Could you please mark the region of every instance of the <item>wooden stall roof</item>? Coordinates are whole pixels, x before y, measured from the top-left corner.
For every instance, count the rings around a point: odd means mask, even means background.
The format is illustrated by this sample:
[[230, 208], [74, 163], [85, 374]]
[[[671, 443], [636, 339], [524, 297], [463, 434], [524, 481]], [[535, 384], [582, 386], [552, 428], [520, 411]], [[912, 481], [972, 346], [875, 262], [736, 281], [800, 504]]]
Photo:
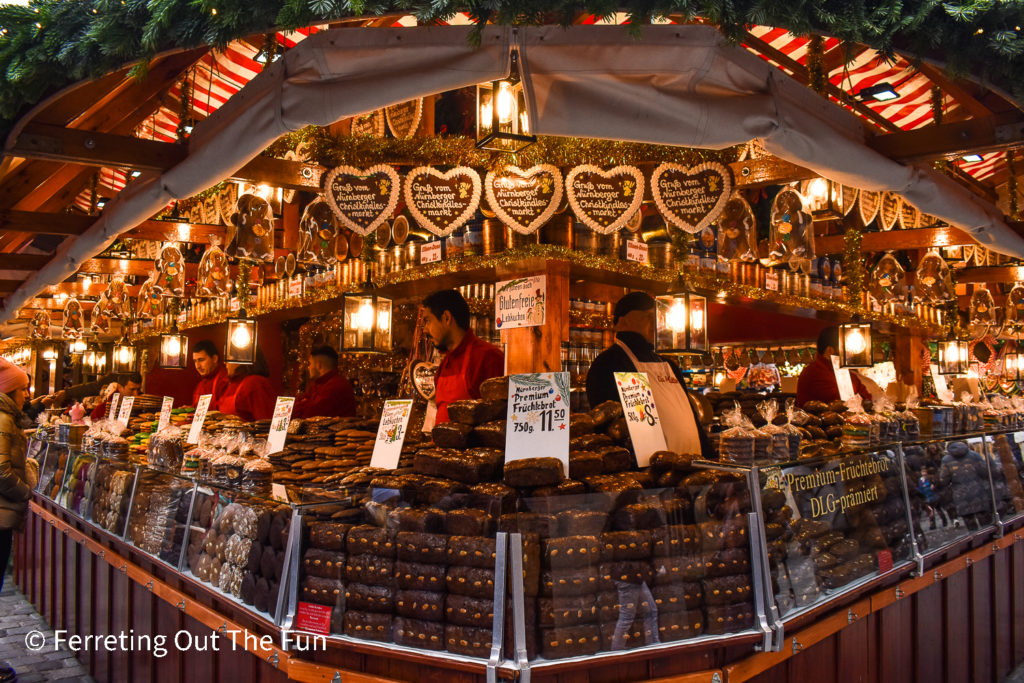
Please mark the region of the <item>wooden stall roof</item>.
[[[179, 126], [205, 119], [244, 87], [266, 65], [266, 39], [263, 35], [237, 40], [220, 49], [204, 47], [165, 53], [151, 60], [144, 78], [133, 77], [127, 67], [98, 79], [77, 84], [40, 103], [16, 124], [0, 158], [0, 293], [9, 292], [47, 261], [61, 240], [73, 240], [101, 214], [102, 206], [137, 178], [169, 168], [186, 156], [187, 145], [179, 140]], [[1007, 211], [1008, 152], [1024, 142], [1024, 113], [1009, 99], [976, 83], [952, 78], [937, 67], [900, 56], [888, 57], [867, 46], [823, 38], [824, 96], [862, 118], [870, 146], [890, 158], [908, 164], [946, 163], [948, 173], [977, 194]], [[810, 86], [808, 36], [795, 36], [783, 28], [751, 25], [741, 39], [743, 46], [804, 85]], [[415, 16], [396, 14], [363, 19], [352, 19], [272, 35], [279, 50], [289, 49], [319, 30], [341, 26], [373, 28], [417, 25]], [[310, 179], [301, 177], [297, 163], [260, 157], [236, 176], [256, 180], [272, 179], [277, 185], [310, 188]], [[132, 231], [140, 239], [174, 239], [175, 232], [149, 220]], [[899, 97], [886, 103], [858, 97], [863, 89], [883, 83], [893, 86]], [[204, 241], [217, 230], [211, 226], [184, 226], [176, 233]], [[602, 18], [580, 14], [579, 24], [624, 23], [626, 14]], [[446, 22], [452, 24], [473, 23], [468, 14], [458, 13]], [[964, 161], [962, 155], [969, 151], [980, 155], [980, 160]], [[941, 123], [936, 123], [935, 108], [941, 107]]]

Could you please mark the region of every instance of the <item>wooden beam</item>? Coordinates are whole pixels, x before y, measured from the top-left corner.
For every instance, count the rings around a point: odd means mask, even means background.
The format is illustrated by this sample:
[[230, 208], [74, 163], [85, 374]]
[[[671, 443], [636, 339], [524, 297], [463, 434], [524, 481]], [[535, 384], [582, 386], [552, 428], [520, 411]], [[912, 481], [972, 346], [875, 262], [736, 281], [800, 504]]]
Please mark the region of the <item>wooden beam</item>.
[[[92, 284], [87, 288], [78, 283], [72, 283], [67, 282], [48, 286], [42, 293], [46, 293], [55, 294], [63, 292], [69, 295], [74, 294], [79, 296], [98, 297], [107, 289], [109, 283], [104, 282]], [[127, 285], [126, 288], [128, 295], [133, 297], [137, 296], [141, 286], [139, 285]]]
[[4, 279], [0, 281], [0, 292], [12, 292], [16, 290], [24, 282], [20, 280], [10, 280]]
[[975, 118], [985, 118], [992, 115], [992, 111], [980, 102], [961, 85], [962, 81], [950, 77], [941, 69], [927, 62], [921, 61], [915, 64], [916, 68], [930, 80], [969, 112]]
[[1010, 148], [1024, 143], [1024, 117], [1014, 114], [1008, 114], [939, 125], [875, 136], [868, 140], [869, 146], [888, 157], [903, 162], [917, 162], [933, 160], [939, 158], [956, 158], [968, 152], [981, 153]]
[[144, 240], [163, 241], [173, 241], [208, 244], [211, 237], [217, 236], [224, 247], [227, 230], [223, 225], [191, 224], [187, 222], [159, 220], [146, 220], [138, 226], [122, 235], [122, 237]]
[[823, 54], [822, 61], [824, 72], [829, 74], [851, 62], [869, 49], [869, 46], [858, 43], [852, 43], [843, 41]]
[[[146, 259], [92, 258], [82, 263], [77, 272], [85, 274], [115, 274], [148, 276], [155, 266], [155, 261]], [[198, 264], [192, 263], [185, 263], [186, 279], [193, 279], [197, 276]]]
[[[921, 228], [880, 232], [867, 232], [862, 235], [861, 251], [866, 253], [889, 250], [924, 249], [935, 247], [974, 245], [978, 242], [966, 232], [951, 226], [929, 228]], [[833, 254], [842, 253], [844, 249], [844, 235], [831, 235], [816, 237], [815, 244], [816, 252], [820, 254]]]
[[53, 256], [46, 254], [28, 254], [2, 253], [0, 256], [0, 270], [5, 270], [24, 271], [28, 272], [38, 270], [47, 264], [52, 260]]
[[955, 277], [958, 283], [983, 283], [1006, 282], [1019, 282], [1024, 281], [1024, 266], [990, 266], [984, 267], [965, 268], [957, 271]]
[[8, 151], [19, 157], [51, 160], [93, 166], [125, 167], [142, 170], [157, 171], [167, 169], [180, 162], [188, 155], [186, 145], [166, 143], [120, 135], [46, 125], [34, 124], [25, 128]]
[[52, 213], [9, 210], [0, 212], [0, 232], [12, 231], [31, 234], [68, 235], [76, 236], [82, 234], [96, 219], [92, 217], [65, 213]]

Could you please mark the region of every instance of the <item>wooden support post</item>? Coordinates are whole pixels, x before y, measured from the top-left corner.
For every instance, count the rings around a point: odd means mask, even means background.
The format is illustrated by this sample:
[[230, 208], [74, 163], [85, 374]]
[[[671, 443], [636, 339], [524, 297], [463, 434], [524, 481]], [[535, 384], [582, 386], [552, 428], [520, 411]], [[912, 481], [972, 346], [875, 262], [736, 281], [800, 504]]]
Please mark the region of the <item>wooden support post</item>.
[[565, 261], [548, 260], [540, 258], [532, 258], [508, 265], [497, 265], [495, 274], [500, 282], [514, 278], [545, 274], [547, 287], [545, 298], [546, 311], [544, 325], [504, 330], [501, 334], [505, 346], [507, 374], [541, 372], [561, 371], [561, 347], [563, 340], [568, 340], [569, 322], [569, 263]]
[[282, 245], [285, 249], [294, 251], [298, 248], [299, 238], [299, 208], [297, 203], [284, 202], [282, 205], [282, 212], [283, 240]]
[[892, 349], [896, 375], [896, 379], [908, 387], [916, 387], [919, 397], [921, 395], [923, 370], [922, 357], [927, 345], [920, 335], [907, 332], [899, 334], [893, 336]]

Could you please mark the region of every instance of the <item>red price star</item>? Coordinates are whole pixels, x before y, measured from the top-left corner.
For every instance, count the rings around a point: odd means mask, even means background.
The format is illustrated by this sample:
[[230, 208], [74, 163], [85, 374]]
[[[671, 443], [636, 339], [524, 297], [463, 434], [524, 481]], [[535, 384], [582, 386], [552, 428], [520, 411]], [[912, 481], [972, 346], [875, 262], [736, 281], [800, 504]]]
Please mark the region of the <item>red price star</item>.
[[565, 429], [565, 425], [566, 424], [562, 423], [559, 428], [560, 430], [564, 430]]

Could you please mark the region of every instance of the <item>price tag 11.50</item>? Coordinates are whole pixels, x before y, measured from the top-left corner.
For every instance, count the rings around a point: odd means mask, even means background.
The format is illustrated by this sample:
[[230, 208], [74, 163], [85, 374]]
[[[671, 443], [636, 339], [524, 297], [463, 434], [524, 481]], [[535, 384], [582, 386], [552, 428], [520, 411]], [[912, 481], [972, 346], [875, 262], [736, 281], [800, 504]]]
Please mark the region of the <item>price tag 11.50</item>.
[[135, 396], [127, 396], [122, 399], [117, 418], [117, 420], [122, 426], [127, 427], [131, 414]]
[[412, 400], [401, 399], [385, 401], [369, 466], [390, 469], [397, 468], [400, 457], [413, 404]]
[[667, 448], [662, 426], [656, 409], [652, 391], [646, 372], [616, 372], [613, 373], [630, 436], [639, 467], [646, 467], [649, 463], [651, 455], [656, 452]]
[[558, 457], [563, 463], [564, 473], [568, 475], [569, 423], [569, 397], [570, 385], [569, 374], [565, 372], [510, 375], [509, 381], [505, 462], [541, 456]]

